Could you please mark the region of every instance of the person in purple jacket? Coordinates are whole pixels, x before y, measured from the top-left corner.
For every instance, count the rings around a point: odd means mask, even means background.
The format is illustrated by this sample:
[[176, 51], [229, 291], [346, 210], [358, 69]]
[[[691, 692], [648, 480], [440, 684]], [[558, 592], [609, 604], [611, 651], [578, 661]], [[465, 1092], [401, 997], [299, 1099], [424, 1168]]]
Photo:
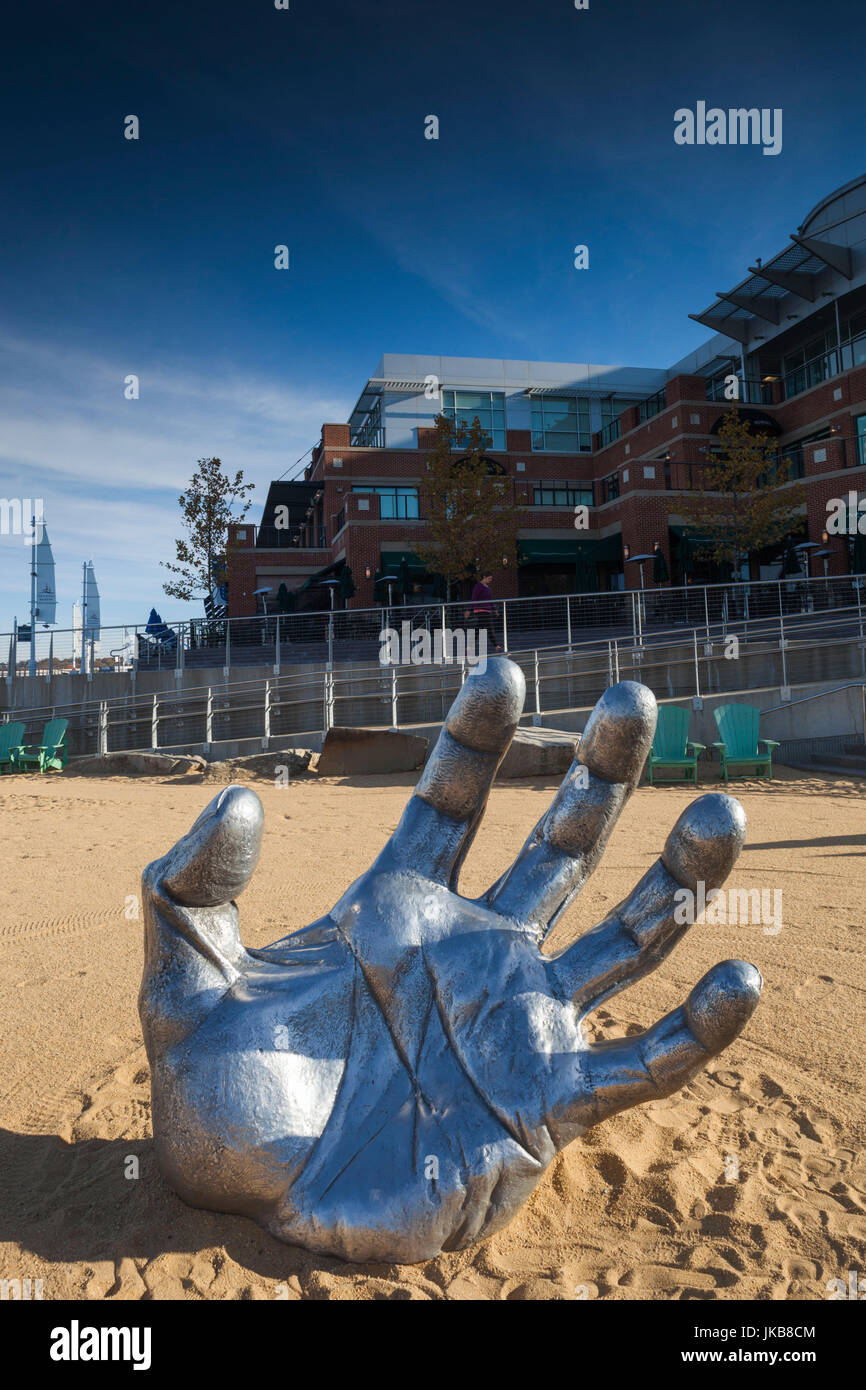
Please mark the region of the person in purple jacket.
[[483, 573], [473, 587], [468, 614], [472, 619], [476, 628], [485, 630], [494, 651], [501, 651], [493, 626], [494, 609], [492, 601], [492, 591], [491, 587], [493, 576], [492, 572]]

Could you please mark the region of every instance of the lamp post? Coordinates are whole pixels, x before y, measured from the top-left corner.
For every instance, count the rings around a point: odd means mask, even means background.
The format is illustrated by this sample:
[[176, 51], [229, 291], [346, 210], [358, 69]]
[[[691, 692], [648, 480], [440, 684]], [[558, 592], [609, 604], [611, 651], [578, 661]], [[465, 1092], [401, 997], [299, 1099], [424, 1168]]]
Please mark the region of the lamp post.
[[833, 555], [833, 550], [830, 544], [830, 536], [826, 529], [822, 532], [821, 539], [823, 549], [816, 553], [824, 559], [824, 574], [827, 578], [829, 567], [829, 558]]
[[639, 567], [641, 589], [645, 590], [644, 563], [654, 559], [653, 553], [642, 553], [637, 555], [627, 557], [634, 563], [638, 563]]
[[332, 670], [333, 660], [334, 622], [335, 593], [340, 581], [330, 577], [323, 582], [328, 589], [330, 596], [330, 607], [328, 631], [328, 670]]
[[816, 542], [803, 542], [794, 547], [796, 552], [800, 554], [801, 562], [805, 561], [806, 593], [806, 611], [814, 612], [814, 597], [810, 585], [811, 576], [810, 559], [810, 552], [820, 548]]
[[793, 548], [798, 552], [803, 552], [801, 559], [805, 561], [805, 568], [807, 581], [811, 577], [810, 562], [810, 551], [819, 549], [818, 542], [801, 542]]
[[[821, 539], [823, 548], [815, 552], [815, 558], [823, 558], [823, 564], [824, 578], [827, 579], [829, 572], [829, 560], [834, 552], [829, 543], [830, 539], [828, 531], [826, 529], [822, 532]], [[828, 589], [825, 585], [825, 595], [828, 595]]]
[[[624, 547], [624, 558], [639, 565], [641, 593], [638, 597], [638, 610], [640, 622], [640, 641], [642, 645], [642, 633], [646, 620], [644, 592], [645, 588], [644, 563], [653, 559], [653, 554], [643, 553], [632, 556], [630, 552], [630, 547]], [[625, 554], [628, 549], [628, 555]]]
[[828, 576], [828, 568], [829, 558], [832, 554], [832, 550], [827, 549], [815, 551], [815, 558], [823, 558], [824, 574], [825, 580]]

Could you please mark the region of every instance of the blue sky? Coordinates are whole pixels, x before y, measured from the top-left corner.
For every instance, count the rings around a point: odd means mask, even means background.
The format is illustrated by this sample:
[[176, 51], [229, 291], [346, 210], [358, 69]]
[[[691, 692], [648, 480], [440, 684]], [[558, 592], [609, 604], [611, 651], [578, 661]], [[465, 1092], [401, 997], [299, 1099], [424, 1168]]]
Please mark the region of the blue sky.
[[[581, 13], [567, 0], [528, 3], [293, 0], [287, 12], [261, 0], [71, 6], [49, 0], [5, 28], [0, 91], [0, 496], [42, 496], [57, 563], [60, 626], [68, 626], [83, 559], [93, 559], [103, 596], [103, 622], [144, 621], [152, 604], [177, 617], [185, 607], [161, 592], [179, 523], [177, 497], [201, 456], [215, 454], [257, 484], [251, 515], [256, 521], [269, 484], [316, 442], [322, 421], [344, 419], [383, 351], [668, 366], [710, 335], [687, 318], [780, 247], [816, 201], [864, 170], [863, 59], [866, 18], [846, 0], [760, 5], [742, 0], [711, 7], [595, 0]], [[783, 108], [783, 150], [774, 158], [753, 147], [680, 147], [673, 142], [674, 110], [697, 103]], [[28, 556], [20, 538], [0, 536], [0, 633], [27, 614]], [[590, 246], [590, 270], [572, 268], [576, 243]], [[274, 270], [274, 246], [290, 246], [291, 270]], [[140, 376], [140, 399], [124, 400], [124, 377]], [[139, 141], [122, 137], [127, 114], [140, 117]], [[439, 141], [423, 138], [428, 114], [439, 117]]]

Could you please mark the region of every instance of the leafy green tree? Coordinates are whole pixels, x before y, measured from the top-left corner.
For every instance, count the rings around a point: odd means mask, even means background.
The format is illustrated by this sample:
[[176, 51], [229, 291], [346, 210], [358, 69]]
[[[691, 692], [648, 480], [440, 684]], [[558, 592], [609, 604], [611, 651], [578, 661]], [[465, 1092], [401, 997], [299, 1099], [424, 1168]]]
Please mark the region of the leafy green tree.
[[[163, 585], [165, 594], [187, 601], [211, 594], [214, 565], [228, 555], [227, 533], [229, 522], [243, 520], [250, 506], [247, 496], [254, 488], [254, 484], [244, 484], [242, 470], [237, 471], [233, 479], [223, 471], [220, 458], [198, 459], [198, 467], [185, 492], [178, 498], [187, 537], [175, 541], [175, 563], [160, 562], [175, 577]], [[242, 503], [241, 513], [236, 514], [233, 507]]]
[[417, 553], [428, 570], [443, 576], [449, 600], [452, 589], [474, 575], [501, 570], [503, 563], [517, 563], [519, 512], [514, 504], [511, 479], [491, 467], [486, 451], [489, 441], [477, 417], [469, 427], [441, 415], [436, 418], [434, 448], [429, 452], [420, 489], [423, 516], [427, 523], [427, 535], [416, 544]]
[[728, 563], [736, 573], [741, 561], [753, 551], [779, 541], [799, 524], [805, 493], [801, 483], [790, 480], [791, 462], [784, 457], [777, 459], [775, 446], [768, 435], [752, 431], [747, 420], [733, 407], [726, 414], [719, 430], [722, 452], [699, 470], [697, 487], [677, 494], [676, 508], [697, 534], [708, 539], [697, 546], [697, 552], [719, 563]]

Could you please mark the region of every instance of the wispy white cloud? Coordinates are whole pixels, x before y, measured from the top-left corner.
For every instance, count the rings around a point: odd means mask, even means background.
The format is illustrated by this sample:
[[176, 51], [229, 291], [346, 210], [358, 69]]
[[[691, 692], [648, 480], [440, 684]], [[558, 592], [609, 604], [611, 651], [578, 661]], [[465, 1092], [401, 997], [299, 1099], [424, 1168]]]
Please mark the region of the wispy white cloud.
[[[0, 497], [42, 497], [56, 562], [60, 616], [78, 594], [81, 560], [93, 558], [104, 596], [104, 621], [134, 620], [155, 601], [177, 614], [182, 606], [161, 594], [166, 574], [158, 562], [173, 558], [173, 539], [180, 534], [178, 497], [200, 457], [218, 455], [229, 472], [239, 469], [256, 485], [252, 513], [256, 517], [270, 481], [284, 473], [317, 440], [322, 422], [345, 419], [352, 403], [310, 383], [308, 389], [220, 364], [205, 372], [186, 363], [139, 361], [140, 399], [124, 400], [124, 381], [129, 365], [83, 349], [74, 351], [0, 330]], [[14, 615], [24, 618], [28, 593], [26, 550], [20, 538], [0, 536], [0, 632], [8, 628]]]

